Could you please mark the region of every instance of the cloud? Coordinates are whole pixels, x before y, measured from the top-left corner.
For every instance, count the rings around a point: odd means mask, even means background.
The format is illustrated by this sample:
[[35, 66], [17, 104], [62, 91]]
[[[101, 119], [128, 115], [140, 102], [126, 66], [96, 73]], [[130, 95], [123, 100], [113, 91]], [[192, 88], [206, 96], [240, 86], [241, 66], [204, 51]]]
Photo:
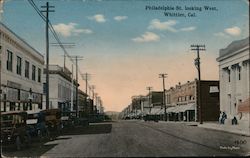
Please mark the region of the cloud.
[[181, 28], [180, 31], [192, 31], [196, 29], [196, 27], [192, 26], [191, 27]]
[[54, 27], [54, 28], [56, 32], [60, 34], [65, 37], [74, 36], [78, 35], [82, 33], [86, 34], [90, 34], [93, 33], [92, 30], [88, 29], [78, 29], [76, 28], [77, 24], [76, 23], [72, 23], [66, 24], [60, 23], [52, 26]]
[[249, 5], [249, 0], [242, 0], [248, 5]]
[[239, 27], [235, 26], [233, 27], [224, 29], [224, 31], [222, 32], [218, 32], [213, 34], [214, 36], [221, 37], [237, 36], [239, 36], [241, 33], [241, 29]]
[[156, 34], [152, 32], [145, 32], [144, 34], [139, 37], [138, 37], [131, 39], [135, 42], [139, 42], [140, 43], [144, 42], [159, 41], [160, 39], [160, 37]]
[[186, 31], [184, 32], [193, 31], [197, 28], [193, 26], [192, 26], [179, 29], [179, 30], [174, 27], [177, 23], [177, 21], [175, 20], [170, 20], [163, 22], [162, 22], [158, 19], [154, 19], [150, 22], [150, 26], [149, 24], [148, 29], [162, 30], [166, 30], [172, 32], [176, 32], [174, 33], [181, 31]]
[[91, 20], [93, 20], [99, 23], [103, 23], [107, 21], [106, 20], [104, 16], [105, 15], [100, 14], [96, 14], [96, 15], [89, 17], [87, 17]]
[[115, 15], [114, 20], [119, 21], [121, 21], [127, 19], [127, 16], [116, 16]]
[[153, 19], [150, 23], [149, 27], [148, 28], [148, 29], [163, 30], [167, 30], [173, 32], [177, 32], [177, 31], [174, 27], [177, 23], [177, 21], [173, 20], [169, 20], [165, 22], [162, 22], [158, 19]]
[[3, 10], [3, 6], [4, 0], [0, 0], [0, 14], [4, 12]]
[[235, 26], [233, 27], [224, 29], [224, 32], [228, 34], [233, 36], [237, 36], [241, 34], [241, 29], [239, 27]]

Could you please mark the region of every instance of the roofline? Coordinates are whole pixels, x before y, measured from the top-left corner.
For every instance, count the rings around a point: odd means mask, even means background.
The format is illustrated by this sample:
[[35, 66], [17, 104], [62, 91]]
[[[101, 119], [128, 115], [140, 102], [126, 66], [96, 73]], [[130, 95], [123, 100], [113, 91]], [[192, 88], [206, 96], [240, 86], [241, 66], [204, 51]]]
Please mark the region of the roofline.
[[249, 51], [249, 45], [248, 45], [244, 47], [243, 48], [236, 51], [232, 53], [228, 54], [226, 54], [217, 58], [216, 59], [217, 62], [219, 62], [225, 59], [233, 56], [244, 51], [248, 49]]
[[2, 26], [10, 32], [15, 36], [29, 47], [35, 52], [43, 58], [44, 58], [44, 56], [32, 46], [25, 41], [24, 39], [19, 36], [4, 24], [1, 22], [0, 23], [1, 27]]

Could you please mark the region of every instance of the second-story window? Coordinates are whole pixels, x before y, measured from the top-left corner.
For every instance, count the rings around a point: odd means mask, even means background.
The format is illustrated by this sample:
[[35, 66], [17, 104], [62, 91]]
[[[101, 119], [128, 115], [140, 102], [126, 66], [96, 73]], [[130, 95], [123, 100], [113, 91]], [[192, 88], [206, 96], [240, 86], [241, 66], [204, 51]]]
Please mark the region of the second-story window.
[[241, 80], [241, 67], [238, 67], [238, 80]]
[[36, 66], [32, 65], [32, 80], [34, 80], [35, 82], [36, 78]]
[[28, 78], [29, 78], [29, 62], [27, 61], [25, 61], [25, 77]]
[[41, 80], [41, 70], [42, 69], [38, 68], [38, 81], [40, 84]]
[[7, 70], [12, 72], [13, 56], [13, 53], [11, 51], [7, 50]]
[[232, 71], [228, 70], [228, 82], [232, 81], [231, 80], [230, 75], [231, 77], [231, 72]]
[[18, 56], [17, 55], [17, 60], [16, 73], [19, 75], [21, 75], [21, 72], [22, 68], [21, 70], [22, 66], [22, 58]]

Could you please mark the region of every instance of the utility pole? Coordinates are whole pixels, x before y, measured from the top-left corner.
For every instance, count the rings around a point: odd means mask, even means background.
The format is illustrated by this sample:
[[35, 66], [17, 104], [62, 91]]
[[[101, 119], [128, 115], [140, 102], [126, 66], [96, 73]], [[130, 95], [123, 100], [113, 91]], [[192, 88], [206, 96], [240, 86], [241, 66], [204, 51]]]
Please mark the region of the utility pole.
[[151, 111], [150, 98], [150, 93], [153, 88], [154, 87], [149, 86], [145, 88], [149, 91], [148, 96], [148, 102], [150, 109], [150, 113], [151, 115]]
[[76, 117], [79, 117], [78, 112], [78, 62], [79, 60], [83, 60], [83, 57], [81, 56], [71, 56], [69, 57], [73, 60], [75, 60], [76, 64]]
[[200, 124], [203, 124], [203, 116], [202, 118], [203, 114], [201, 100], [201, 92], [200, 83], [201, 79], [200, 66], [200, 58], [199, 51], [205, 51], [205, 45], [191, 45], [191, 50], [196, 51], [197, 51], [197, 57], [194, 61], [194, 63], [198, 71], [198, 94], [197, 92], [198, 99], [197, 97], [198, 101], [199, 114], [199, 118]]
[[164, 113], [164, 120], [167, 121], [166, 111], [166, 107], [165, 94], [165, 79], [167, 76], [167, 74], [165, 73], [161, 74], [159, 74], [159, 78], [162, 78], [163, 80], [163, 99]]
[[[88, 92], [88, 81], [90, 77], [90, 74], [86, 73], [82, 74], [81, 75], [82, 79], [85, 80], [85, 92], [87, 96], [86, 95], [85, 102], [85, 106], [87, 106], [87, 102]], [[90, 98], [90, 95], [89, 96]]]
[[91, 85], [90, 87], [92, 91], [92, 95], [93, 95], [92, 97], [94, 101], [94, 96], [95, 85]]
[[49, 10], [50, 8], [54, 8], [54, 6], [49, 6], [49, 1], [48, 3], [47, 1], [46, 6], [41, 6], [41, 8], [46, 8], [46, 10], [44, 11], [40, 11], [42, 12], [46, 12], [46, 109], [49, 109], [49, 31], [48, 33], [49, 27], [49, 12], [54, 12], [54, 10]]
[[81, 74], [83, 80], [85, 80], [85, 89], [86, 87], [85, 92], [88, 96], [88, 81], [90, 78], [90, 74], [88, 73], [83, 73], [85, 74]]
[[[94, 105], [96, 112], [95, 110], [95, 114], [97, 114], [97, 101], [98, 93], [94, 93], [93, 102], [93, 107]], [[94, 102], [94, 98], [95, 100], [95, 105]]]

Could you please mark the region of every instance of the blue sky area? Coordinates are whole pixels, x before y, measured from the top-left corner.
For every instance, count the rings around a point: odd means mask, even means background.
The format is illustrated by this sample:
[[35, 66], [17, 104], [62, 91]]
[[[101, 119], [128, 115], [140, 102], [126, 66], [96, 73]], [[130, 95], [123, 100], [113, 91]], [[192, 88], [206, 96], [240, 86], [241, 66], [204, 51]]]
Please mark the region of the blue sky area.
[[[158, 72], [166, 70], [172, 72], [168, 69], [175, 63], [167, 63], [169, 59], [178, 61], [181, 58], [185, 58], [190, 51], [190, 44], [205, 44], [207, 50], [203, 59], [204, 63], [212, 63], [216, 69], [218, 65], [216, 59], [219, 53], [219, 49], [224, 48], [233, 41], [242, 39], [249, 36], [249, 4], [247, 0], [149, 0], [48, 0], [54, 7], [55, 12], [50, 13], [50, 20], [60, 37], [62, 42], [76, 43], [75, 47], [67, 51], [73, 55], [82, 55], [85, 59], [80, 65], [83, 69], [80, 71], [94, 73], [92, 81], [96, 86], [106, 105], [108, 110], [120, 110], [130, 102], [130, 96], [138, 94], [145, 93], [146, 84], [153, 84], [158, 90], [161, 86], [158, 80], [148, 79], [147, 77], [151, 75], [157, 79]], [[39, 16], [28, 2], [28, 0], [5, 0], [3, 6], [2, 22], [40, 52], [44, 55], [45, 49], [45, 23]], [[165, 12], [184, 13], [186, 17], [173, 17], [165, 16], [163, 10], [146, 10], [146, 6], [157, 6], [174, 7], [181, 6], [183, 10], [179, 11], [167, 11]], [[170, 78], [169, 84], [175, 84], [181, 81], [191, 80], [196, 77], [196, 72], [192, 60], [183, 71], [188, 72], [191, 66], [195, 75], [191, 76], [177, 77], [173, 71], [171, 75], [176, 77]], [[117, 96], [116, 90], [111, 88], [109, 92], [106, 87], [127, 87], [127, 80], [132, 75], [136, 76], [134, 82], [139, 82], [137, 89], [131, 90], [135, 87], [133, 85], [127, 92], [125, 88], [121, 96]], [[51, 46], [51, 57], [55, 63], [63, 64], [58, 56], [63, 54], [62, 50]], [[203, 76], [209, 79], [218, 79], [218, 68], [212, 72], [203, 67], [204, 71]], [[120, 83], [115, 85], [106, 81], [112, 80], [117, 75], [121, 75]], [[46, 4], [47, 0], [34, 0], [35, 4], [39, 7]], [[190, 7], [201, 7], [202, 11], [194, 10], [184, 10], [185, 6]], [[216, 7], [216, 11], [205, 11], [204, 6]], [[195, 13], [196, 17], [188, 17], [188, 13]], [[132, 71], [128, 63], [135, 66]], [[143, 80], [138, 76], [137, 72], [141, 73]], [[56, 41], [50, 36], [51, 43]], [[105, 99], [105, 93], [111, 94]], [[115, 97], [117, 100], [110, 101]], [[166, 63], [162, 60], [160, 59], [166, 59]], [[119, 67], [119, 70], [112, 68]]]

